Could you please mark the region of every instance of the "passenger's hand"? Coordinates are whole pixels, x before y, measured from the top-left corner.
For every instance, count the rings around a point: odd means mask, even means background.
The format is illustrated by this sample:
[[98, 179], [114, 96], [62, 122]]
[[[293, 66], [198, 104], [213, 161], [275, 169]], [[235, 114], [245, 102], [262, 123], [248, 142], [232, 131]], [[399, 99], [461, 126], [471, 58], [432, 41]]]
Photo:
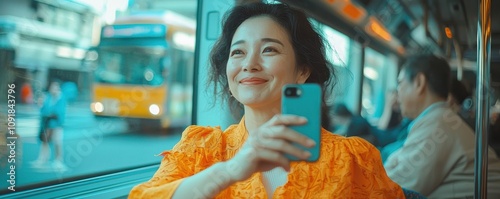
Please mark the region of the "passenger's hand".
[[232, 159], [227, 162], [234, 181], [240, 181], [245, 180], [253, 174], [257, 172], [262, 172], [270, 170], [276, 167], [281, 167], [289, 172], [290, 166], [290, 162], [285, 156], [286, 153], [297, 157], [301, 159], [307, 159], [311, 154], [308, 152], [296, 147], [291, 143], [297, 143], [306, 147], [311, 147], [316, 144], [314, 141], [286, 126], [295, 125], [303, 125], [308, 122], [305, 118], [291, 115], [277, 115], [252, 132], [249, 132], [248, 138], [243, 146], [237, 154]]
[[386, 100], [387, 100], [389, 104], [388, 105], [393, 108], [397, 106], [399, 106], [398, 101], [398, 97], [397, 92], [389, 92], [391, 93], [387, 93], [389, 94], [385, 96], [387, 97]]

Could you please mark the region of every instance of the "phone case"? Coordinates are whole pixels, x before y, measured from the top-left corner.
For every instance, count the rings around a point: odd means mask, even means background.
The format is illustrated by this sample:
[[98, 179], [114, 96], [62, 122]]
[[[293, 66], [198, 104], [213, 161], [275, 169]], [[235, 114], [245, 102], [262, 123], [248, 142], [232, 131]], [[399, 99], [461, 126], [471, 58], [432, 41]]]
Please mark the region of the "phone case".
[[[321, 87], [317, 84], [310, 83], [306, 84], [289, 84], [284, 86], [282, 90], [282, 114], [291, 114], [306, 117], [308, 121], [305, 125], [295, 126], [289, 126], [294, 130], [310, 138], [316, 142], [315, 146], [311, 148], [307, 148], [295, 143], [296, 146], [304, 150], [308, 150], [311, 154], [310, 158], [305, 161], [313, 162], [318, 160], [320, 154], [321, 124], [321, 98], [322, 100]], [[287, 96], [286, 92], [288, 88], [297, 88], [301, 92], [296, 96]], [[286, 157], [294, 161], [300, 160], [297, 157], [287, 154]]]

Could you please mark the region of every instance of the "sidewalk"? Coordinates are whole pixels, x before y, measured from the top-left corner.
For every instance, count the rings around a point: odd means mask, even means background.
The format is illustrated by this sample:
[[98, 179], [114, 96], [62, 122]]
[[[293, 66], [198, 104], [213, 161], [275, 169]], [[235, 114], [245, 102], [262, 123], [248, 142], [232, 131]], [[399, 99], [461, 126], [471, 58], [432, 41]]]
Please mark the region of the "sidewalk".
[[[73, 103], [69, 103], [66, 110], [66, 115], [63, 128], [64, 128], [64, 140], [71, 139], [76, 139], [85, 135], [83, 133], [90, 134], [113, 134], [127, 131], [127, 124], [123, 119], [117, 118], [112, 118], [96, 119], [90, 110], [89, 106], [90, 102], [75, 102]], [[40, 125], [40, 110], [38, 106], [33, 104], [16, 104], [16, 129], [18, 134], [26, 140], [31, 141], [36, 140], [38, 136]]]

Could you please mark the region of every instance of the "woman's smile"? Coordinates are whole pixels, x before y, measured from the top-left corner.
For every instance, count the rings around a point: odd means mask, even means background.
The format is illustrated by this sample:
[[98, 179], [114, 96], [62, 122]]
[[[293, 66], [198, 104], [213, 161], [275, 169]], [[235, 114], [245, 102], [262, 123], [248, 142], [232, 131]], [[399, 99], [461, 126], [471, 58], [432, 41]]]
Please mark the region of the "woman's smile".
[[263, 84], [269, 81], [267, 80], [262, 78], [254, 77], [246, 77], [248, 78], [243, 78], [239, 83], [243, 85], [258, 85]]

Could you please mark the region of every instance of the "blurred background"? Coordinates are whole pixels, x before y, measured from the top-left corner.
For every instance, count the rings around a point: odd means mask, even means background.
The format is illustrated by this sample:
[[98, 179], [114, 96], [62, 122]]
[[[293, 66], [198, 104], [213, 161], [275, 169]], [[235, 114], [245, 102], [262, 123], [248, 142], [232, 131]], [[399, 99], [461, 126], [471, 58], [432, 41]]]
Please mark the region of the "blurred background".
[[[5, 133], [4, 121], [6, 121], [8, 84], [15, 85], [15, 126], [18, 138], [16, 148], [16, 190], [40, 190], [50, 192], [74, 186], [73, 182], [88, 183], [87, 191], [93, 192], [92, 183], [113, 184], [128, 181], [128, 186], [149, 178], [155, 171], [162, 157], [157, 155], [173, 147], [179, 141], [183, 129], [190, 124], [207, 125], [220, 125], [223, 129], [236, 122], [224, 103], [210, 104], [215, 94], [205, 87], [209, 52], [220, 33], [220, 23], [224, 12], [235, 4], [253, 2], [259, 0], [18, 0], [0, 0], [0, 128], [0, 135]], [[390, 114], [399, 112], [393, 91], [397, 88], [397, 74], [407, 55], [420, 52], [442, 55], [449, 60], [454, 75], [465, 85], [458, 90], [467, 91], [463, 104], [465, 117], [475, 121], [476, 54], [478, 1], [460, 0], [349, 0], [342, 1], [321, 0], [281, 0], [306, 10], [317, 30], [322, 33], [330, 47], [326, 49], [328, 58], [335, 66], [338, 80], [334, 93], [329, 98], [328, 105], [341, 104], [357, 118], [362, 118], [366, 126], [390, 126]], [[40, 154], [41, 105], [48, 92], [49, 83], [58, 80], [60, 92], [66, 101], [63, 127], [62, 156], [65, 167], [55, 167], [51, 164], [37, 165], [32, 164]], [[500, 134], [498, 118], [500, 111], [500, 56], [498, 36], [500, 32], [499, 13], [494, 11], [500, 1], [492, 1], [491, 89], [483, 96], [490, 99], [490, 123], [496, 125], [491, 134], [496, 136], [495, 150], [500, 151]], [[8, 172], [6, 139], [0, 136], [0, 173]], [[340, 118], [332, 111], [332, 129], [339, 134], [351, 122]], [[0, 194], [12, 193], [6, 189], [8, 182], [0, 177]], [[132, 181], [128, 177], [136, 175], [127, 172], [138, 169], [139, 176]], [[54, 148], [51, 144], [50, 161], [54, 160]], [[119, 180], [114, 179], [119, 172], [125, 176]], [[68, 194], [76, 194], [79, 190], [70, 190]], [[397, 122], [402, 119], [394, 114]], [[197, 17], [198, 5], [201, 13]]]
[[92, 69], [82, 65], [82, 61], [90, 47], [99, 45], [102, 26], [114, 23], [117, 17], [135, 15], [148, 13], [157, 14], [167, 11], [172, 11], [193, 21], [196, 19], [196, 0], [185, 0], [181, 1], [169, 0], [64, 0], [24, 0], [14, 1], [2, 0], [0, 8], [0, 63], [4, 72], [0, 74], [0, 78], [4, 84], [11, 82], [17, 83], [19, 88], [26, 82], [32, 85], [34, 94], [41, 92], [51, 78], [56, 78], [74, 84], [67, 87], [71, 101], [90, 101], [90, 96]]
[[[154, 155], [173, 146], [180, 138], [181, 129], [191, 123], [192, 91], [197, 1], [192, 0], [0, 0], [0, 92], [5, 97], [0, 97], [1, 111], [6, 114], [7, 84], [15, 84], [16, 110], [16, 128], [19, 139], [17, 145], [17, 187], [21, 189], [73, 180], [157, 163], [162, 159]], [[47, 87], [52, 80], [59, 80], [61, 92], [67, 102], [63, 128], [63, 159], [66, 166], [63, 170], [55, 168], [49, 164], [35, 167], [29, 163], [37, 159], [41, 143], [38, 137], [41, 120], [39, 103], [47, 93]], [[2, 154], [0, 168], [6, 169], [7, 161]], [[7, 181], [0, 180], [2, 190], [7, 187]], [[50, 159], [54, 159], [54, 147], [52, 151]]]

